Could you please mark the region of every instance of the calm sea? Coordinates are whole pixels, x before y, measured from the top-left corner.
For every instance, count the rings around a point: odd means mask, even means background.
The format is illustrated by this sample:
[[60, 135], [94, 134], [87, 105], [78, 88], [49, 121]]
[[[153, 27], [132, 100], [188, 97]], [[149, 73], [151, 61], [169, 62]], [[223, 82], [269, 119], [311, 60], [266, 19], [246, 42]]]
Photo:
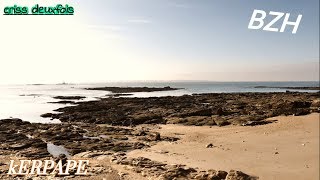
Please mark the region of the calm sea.
[[74, 84], [52, 85], [0, 85], [0, 119], [9, 118], [19, 118], [30, 122], [53, 123], [59, 123], [59, 120], [53, 120], [42, 118], [39, 115], [46, 113], [51, 112], [55, 109], [65, 106], [60, 104], [52, 104], [47, 102], [59, 101], [57, 99], [53, 99], [54, 96], [71, 96], [78, 95], [87, 97], [84, 101], [93, 100], [99, 97], [102, 97], [110, 93], [103, 91], [94, 91], [84, 90], [84, 88], [91, 87], [117, 86], [126, 87], [126, 86], [135, 87], [141, 86], [146, 87], [161, 87], [168, 86], [180, 88], [185, 88], [177, 91], [141, 93], [134, 93], [134, 97], [168, 96], [177, 96], [186, 94], [201, 93], [241, 92], [285, 92], [287, 89], [263, 88], [253, 88], [257, 86], [297, 87], [296, 86], [302, 87], [307, 86], [318, 86], [319, 82], [315, 81], [313, 82], [117, 82], [107, 83], [85, 84]]

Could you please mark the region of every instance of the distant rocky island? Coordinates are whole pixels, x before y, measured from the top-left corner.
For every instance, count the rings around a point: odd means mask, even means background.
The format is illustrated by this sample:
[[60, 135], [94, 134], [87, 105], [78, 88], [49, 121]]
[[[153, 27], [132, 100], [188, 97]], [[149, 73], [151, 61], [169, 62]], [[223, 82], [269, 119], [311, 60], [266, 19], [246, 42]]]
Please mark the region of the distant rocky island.
[[69, 100], [80, 100], [86, 98], [85, 96], [56, 96], [52, 98], [54, 98], [54, 99]]
[[320, 87], [284, 87], [270, 86], [256, 86], [253, 88], [271, 88], [282, 89], [286, 89], [301, 90], [320, 90]]
[[144, 92], [148, 92], [165, 91], [170, 91], [182, 89], [183, 88], [173, 88], [169, 86], [165, 86], [167, 87], [104, 87], [88, 88], [85, 89], [89, 90], [94, 90], [109, 91], [113, 93], [127, 93]]

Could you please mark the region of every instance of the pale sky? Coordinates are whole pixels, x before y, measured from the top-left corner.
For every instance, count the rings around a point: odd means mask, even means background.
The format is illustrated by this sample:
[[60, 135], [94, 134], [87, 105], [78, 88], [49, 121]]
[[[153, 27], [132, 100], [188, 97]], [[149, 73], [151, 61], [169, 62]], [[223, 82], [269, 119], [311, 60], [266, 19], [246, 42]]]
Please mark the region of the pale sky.
[[[23, 83], [97, 82], [135, 80], [197, 80], [220, 81], [305, 81], [318, 80], [319, 76], [319, 0], [313, 0], [306, 1], [300, 0], [271, 0], [267, 1], [255, 0], [232, 1], [216, 0], [80, 0], [50, 1], [20, 0], [1, 0], [0, 7], [3, 13], [4, 7], [16, 4], [31, 7], [35, 4], [54, 6], [58, 3], [63, 4], [67, 3], [75, 8], [75, 16], [5, 16], [0, 13], [0, 84]], [[303, 15], [297, 34], [291, 34], [292, 28], [288, 27], [284, 33], [269, 32], [260, 30], [251, 30], [247, 28], [254, 9], [292, 13], [292, 18], [296, 18], [299, 13]], [[281, 24], [275, 25], [280, 28]]]

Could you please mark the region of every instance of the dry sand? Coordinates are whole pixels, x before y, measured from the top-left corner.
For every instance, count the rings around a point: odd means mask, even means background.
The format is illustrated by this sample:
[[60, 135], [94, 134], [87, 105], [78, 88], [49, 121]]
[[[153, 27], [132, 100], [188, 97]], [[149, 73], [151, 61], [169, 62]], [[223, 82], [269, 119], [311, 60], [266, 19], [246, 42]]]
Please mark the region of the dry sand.
[[[163, 142], [144, 150], [135, 150], [129, 153], [129, 157], [146, 157], [154, 160], [171, 164], [183, 164], [205, 170], [210, 169], [223, 170], [227, 171], [231, 169], [240, 170], [249, 174], [258, 176], [264, 180], [285, 180], [289, 179], [302, 180], [319, 180], [319, 118], [320, 114], [315, 113], [305, 116], [299, 116], [275, 117], [270, 119], [279, 121], [275, 123], [260, 126], [248, 127], [237, 126], [215, 127], [210, 127], [206, 126], [200, 127], [176, 125], [162, 125], [158, 131], [163, 135], [173, 135], [178, 136], [182, 139], [176, 143]], [[205, 148], [210, 143], [214, 144], [214, 148]]]

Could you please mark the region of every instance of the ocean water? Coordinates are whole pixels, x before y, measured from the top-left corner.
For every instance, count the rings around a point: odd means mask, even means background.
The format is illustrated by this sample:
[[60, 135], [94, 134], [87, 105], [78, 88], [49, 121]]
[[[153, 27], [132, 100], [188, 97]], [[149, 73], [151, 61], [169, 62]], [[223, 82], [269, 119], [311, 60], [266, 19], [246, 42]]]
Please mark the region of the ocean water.
[[[186, 94], [201, 93], [217, 93], [226, 92], [230, 93], [239, 92], [285, 92], [287, 89], [263, 88], [253, 88], [256, 86], [296, 87], [314, 86], [318, 86], [320, 82], [315, 81], [311, 82], [116, 82], [87, 84], [75, 84], [43, 85], [0, 85], [0, 119], [11, 118], [17, 118], [34, 123], [38, 122], [43, 123], [59, 123], [59, 120], [51, 120], [47, 118], [41, 118], [40, 115], [46, 113], [53, 112], [54, 109], [66, 106], [62, 104], [52, 104], [47, 102], [60, 101], [52, 97], [57, 96], [85, 96], [86, 98], [80, 101], [85, 101], [94, 100], [100, 97], [103, 97], [111, 93], [106, 91], [85, 90], [84, 88], [95, 87], [113, 86], [126, 87], [161, 87], [168, 86], [182, 88], [181, 90], [172, 91], [141, 93], [135, 93], [130, 97], [172, 96], [178, 96]], [[316, 92], [314, 91], [306, 91], [309, 92]]]

